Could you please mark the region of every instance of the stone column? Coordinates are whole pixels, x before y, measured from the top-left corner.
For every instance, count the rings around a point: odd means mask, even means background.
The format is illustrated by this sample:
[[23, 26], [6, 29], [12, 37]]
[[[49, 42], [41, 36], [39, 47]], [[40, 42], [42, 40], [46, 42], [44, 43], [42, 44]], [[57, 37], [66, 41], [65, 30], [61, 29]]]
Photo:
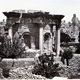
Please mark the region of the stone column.
[[12, 25], [9, 29], [9, 35], [11, 39], [11, 43], [12, 41]]
[[60, 25], [56, 25], [56, 53], [58, 57], [60, 53]]
[[49, 50], [52, 51], [52, 34], [49, 40]]
[[39, 48], [41, 52], [42, 55], [43, 53], [43, 49], [44, 51], [43, 46], [43, 25], [41, 24], [39, 24], [40, 28], [39, 29]]
[[34, 37], [31, 36], [31, 49], [35, 49], [35, 42], [34, 44], [35, 40], [34, 42]]
[[54, 38], [53, 33], [53, 25], [54, 24], [50, 25], [51, 31], [50, 29], [51, 33], [50, 44], [50, 51], [52, 51], [53, 41], [53, 36]]

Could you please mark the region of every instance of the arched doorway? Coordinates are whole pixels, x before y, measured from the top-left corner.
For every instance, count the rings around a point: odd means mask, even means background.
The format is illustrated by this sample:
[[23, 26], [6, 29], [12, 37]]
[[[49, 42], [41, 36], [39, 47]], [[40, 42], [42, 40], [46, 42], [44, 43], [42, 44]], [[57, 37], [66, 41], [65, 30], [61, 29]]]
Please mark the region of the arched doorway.
[[50, 33], [45, 33], [44, 36], [44, 49], [50, 50], [49, 49], [49, 43], [50, 37]]
[[23, 36], [25, 45], [29, 48], [31, 48], [31, 37], [29, 33], [24, 33]]

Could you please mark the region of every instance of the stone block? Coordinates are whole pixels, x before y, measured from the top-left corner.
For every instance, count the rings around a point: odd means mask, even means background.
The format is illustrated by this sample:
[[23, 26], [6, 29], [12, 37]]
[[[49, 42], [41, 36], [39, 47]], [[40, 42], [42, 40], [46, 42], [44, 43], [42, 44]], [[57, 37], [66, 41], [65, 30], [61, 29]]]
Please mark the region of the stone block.
[[14, 67], [23, 67], [31, 65], [35, 64], [34, 63], [34, 58], [24, 58], [14, 59], [10, 59], [7, 58], [3, 59], [0, 63], [0, 67], [2, 68], [6, 68], [7, 67], [12, 68], [13, 60], [14, 62], [13, 68]]

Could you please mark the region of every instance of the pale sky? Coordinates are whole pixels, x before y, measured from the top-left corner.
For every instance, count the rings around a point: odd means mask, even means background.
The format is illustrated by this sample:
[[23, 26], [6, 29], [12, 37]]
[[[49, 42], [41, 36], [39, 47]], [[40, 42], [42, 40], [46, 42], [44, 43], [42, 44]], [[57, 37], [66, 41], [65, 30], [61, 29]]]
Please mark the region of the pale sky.
[[4, 16], [2, 12], [6, 12], [7, 10], [7, 12], [17, 9], [24, 9], [27, 13], [27, 10], [30, 10], [28, 9], [33, 10], [40, 10], [50, 12], [52, 14], [61, 14], [66, 16], [62, 19], [66, 21], [66, 22], [71, 21], [71, 19], [74, 13], [76, 14], [80, 21], [80, 0], [0, 0], [0, 21], [2, 21], [2, 20], [7, 18]]

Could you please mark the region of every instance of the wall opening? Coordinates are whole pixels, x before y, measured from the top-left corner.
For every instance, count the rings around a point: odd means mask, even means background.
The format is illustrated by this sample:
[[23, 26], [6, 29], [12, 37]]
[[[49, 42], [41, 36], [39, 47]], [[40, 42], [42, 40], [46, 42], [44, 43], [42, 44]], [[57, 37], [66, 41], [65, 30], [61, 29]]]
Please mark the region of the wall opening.
[[50, 33], [45, 33], [44, 36], [44, 49], [49, 49], [49, 45]]
[[25, 45], [29, 48], [31, 48], [31, 36], [28, 34], [24, 34], [23, 36]]

